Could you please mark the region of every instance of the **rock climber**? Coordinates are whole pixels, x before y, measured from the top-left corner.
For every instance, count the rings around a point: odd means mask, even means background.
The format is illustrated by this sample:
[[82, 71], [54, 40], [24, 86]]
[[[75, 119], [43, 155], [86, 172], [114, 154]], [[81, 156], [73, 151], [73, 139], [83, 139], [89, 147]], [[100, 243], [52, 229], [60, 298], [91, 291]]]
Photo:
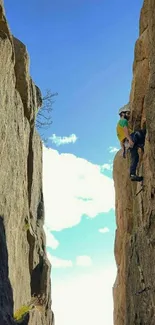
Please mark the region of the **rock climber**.
[[129, 103], [121, 108], [120, 108], [119, 112], [120, 120], [118, 121], [117, 128], [117, 136], [120, 142], [121, 147], [123, 152], [123, 158], [126, 158], [126, 150], [127, 148], [130, 152], [131, 156], [130, 173], [130, 177], [131, 181], [135, 181], [140, 182], [144, 179], [142, 178], [144, 177], [136, 175], [136, 171], [139, 160], [138, 148], [141, 148], [143, 152], [144, 150], [144, 146], [145, 140], [146, 130], [140, 130], [133, 132], [133, 131], [129, 126], [128, 119], [129, 121], [130, 115], [130, 107]]

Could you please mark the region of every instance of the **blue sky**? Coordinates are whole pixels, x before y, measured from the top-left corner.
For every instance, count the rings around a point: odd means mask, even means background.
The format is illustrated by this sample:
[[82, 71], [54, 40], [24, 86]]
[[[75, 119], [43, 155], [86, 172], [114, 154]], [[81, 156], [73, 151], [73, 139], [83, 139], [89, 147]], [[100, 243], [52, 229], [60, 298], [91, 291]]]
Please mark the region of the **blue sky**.
[[[66, 0], [48, 1], [50, 0], [13, 1], [5, 0], [6, 14], [13, 34], [26, 44], [31, 60], [30, 71], [34, 81], [40, 88], [44, 95], [47, 88], [59, 93], [53, 106], [53, 124], [45, 133], [50, 149], [44, 148], [44, 164], [43, 175], [46, 221], [46, 229], [48, 241], [48, 253], [53, 265], [52, 275], [53, 281], [53, 303], [56, 317], [57, 325], [78, 324], [82, 319], [73, 319], [80, 301], [70, 297], [74, 294], [80, 297], [83, 324], [88, 323], [93, 325], [93, 315], [88, 316], [91, 302], [88, 296], [91, 285], [93, 286], [95, 300], [93, 304], [94, 315], [98, 315], [97, 321], [98, 325], [102, 324], [106, 319], [106, 325], [112, 325], [112, 298], [111, 289], [115, 277], [114, 244], [115, 228], [114, 195], [112, 176], [112, 163], [116, 150], [110, 150], [119, 146], [115, 133], [119, 107], [128, 102], [131, 85], [135, 42], [138, 36], [140, 10], [142, 6], [142, 0], [107, 0]], [[83, 292], [83, 299], [88, 300], [88, 311], [85, 302], [85, 311], [82, 307], [83, 301], [80, 293]], [[64, 304], [63, 298], [69, 301], [68, 305]]]

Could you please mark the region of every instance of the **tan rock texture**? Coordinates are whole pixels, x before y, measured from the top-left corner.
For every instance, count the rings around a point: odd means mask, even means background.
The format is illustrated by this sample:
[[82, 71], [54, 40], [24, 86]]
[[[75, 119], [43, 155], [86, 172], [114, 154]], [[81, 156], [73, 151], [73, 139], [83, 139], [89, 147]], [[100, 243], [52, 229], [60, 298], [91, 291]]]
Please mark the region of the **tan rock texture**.
[[54, 318], [51, 308], [51, 291], [50, 274], [51, 268], [46, 255], [45, 241], [45, 237], [43, 229], [44, 217], [44, 209], [42, 189], [42, 147], [40, 139], [35, 129], [35, 119], [38, 108], [41, 106], [41, 94], [39, 90], [32, 81], [29, 74], [29, 57], [25, 46], [11, 35], [5, 16], [2, 0], [0, 0], [0, 325], [11, 325], [16, 323], [13, 319], [13, 313], [30, 302], [33, 297], [40, 297], [41, 307], [35, 308], [29, 314], [22, 324], [29, 325], [52, 325]]
[[135, 47], [135, 57], [133, 67], [133, 78], [130, 97], [130, 101], [132, 109], [131, 123], [135, 130], [143, 126], [146, 117], [147, 136], [145, 144], [145, 152], [140, 161], [139, 166], [140, 174], [142, 171], [144, 178], [144, 191], [135, 197], [135, 195], [140, 188], [140, 184], [132, 184], [129, 179], [129, 157], [125, 161], [118, 152], [114, 161], [114, 178], [116, 197], [116, 216], [117, 226], [115, 242], [115, 255], [118, 271], [113, 291], [114, 299], [114, 325], [155, 325], [155, 0], [144, 0], [140, 18], [140, 35]]

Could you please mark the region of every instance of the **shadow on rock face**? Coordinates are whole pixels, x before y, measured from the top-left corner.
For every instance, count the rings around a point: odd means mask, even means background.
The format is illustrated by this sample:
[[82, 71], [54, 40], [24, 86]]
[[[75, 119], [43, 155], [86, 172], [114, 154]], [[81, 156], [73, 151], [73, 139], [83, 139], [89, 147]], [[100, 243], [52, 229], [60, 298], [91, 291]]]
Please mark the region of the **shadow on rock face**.
[[44, 267], [43, 260], [43, 259], [40, 255], [40, 260], [38, 264], [33, 270], [31, 276], [31, 295], [38, 296], [41, 292], [41, 286], [43, 270], [43, 265]]
[[27, 314], [24, 319], [24, 320], [18, 322], [14, 322], [13, 324], [20, 325], [28, 325], [29, 321], [29, 314]]
[[22, 322], [17, 322], [13, 320], [13, 294], [12, 289], [8, 275], [8, 255], [6, 239], [5, 230], [2, 216], [0, 216], [0, 325], [18, 325], [16, 324], [24, 325], [28, 325], [29, 318], [29, 314], [25, 318]]

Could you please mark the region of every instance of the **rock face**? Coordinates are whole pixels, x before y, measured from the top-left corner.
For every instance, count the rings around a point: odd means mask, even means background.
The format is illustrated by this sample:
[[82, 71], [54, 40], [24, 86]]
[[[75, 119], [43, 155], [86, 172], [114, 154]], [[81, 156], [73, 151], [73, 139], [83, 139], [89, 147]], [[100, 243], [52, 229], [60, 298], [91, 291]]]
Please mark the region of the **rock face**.
[[0, 119], [1, 123], [0, 132], [0, 325], [11, 325], [16, 323], [13, 319], [13, 313], [30, 302], [33, 297], [40, 297], [40, 306], [28, 314], [22, 324], [37, 325], [53, 325], [53, 315], [51, 311], [50, 265], [46, 257], [45, 238], [43, 229], [44, 217], [44, 210], [42, 188], [42, 146], [34, 125], [37, 110], [41, 105], [41, 95], [39, 89], [34, 84], [29, 75], [29, 60], [26, 48], [23, 44], [11, 35], [5, 16], [2, 0], [0, 0], [0, 112]]
[[140, 161], [139, 166], [140, 173], [142, 172], [144, 176], [144, 190], [135, 197], [136, 192], [140, 189], [140, 184], [132, 184], [129, 179], [129, 159], [123, 160], [118, 152], [115, 158], [114, 165], [114, 179], [116, 195], [116, 212], [117, 226], [115, 244], [115, 256], [118, 270], [113, 292], [114, 296], [114, 325], [155, 325], [155, 0], [144, 0], [140, 20], [140, 35], [135, 47], [135, 57], [133, 67], [133, 78], [130, 99], [132, 110], [131, 122], [134, 129], [141, 128], [146, 117], [146, 123], [147, 133], [145, 145], [145, 152]]

